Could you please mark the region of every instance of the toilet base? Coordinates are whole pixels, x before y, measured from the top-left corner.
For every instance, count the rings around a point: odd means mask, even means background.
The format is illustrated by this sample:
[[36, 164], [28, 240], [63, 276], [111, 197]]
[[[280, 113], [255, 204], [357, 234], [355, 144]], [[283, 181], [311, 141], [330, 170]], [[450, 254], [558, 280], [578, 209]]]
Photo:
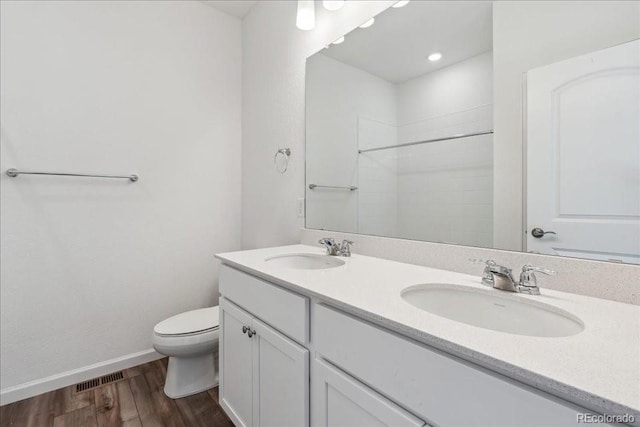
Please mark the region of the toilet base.
[[169, 357], [166, 380], [165, 381], [164, 391], [167, 396], [173, 399], [184, 397], [202, 392], [218, 385], [218, 376], [216, 366], [215, 354], [213, 352], [194, 357]]

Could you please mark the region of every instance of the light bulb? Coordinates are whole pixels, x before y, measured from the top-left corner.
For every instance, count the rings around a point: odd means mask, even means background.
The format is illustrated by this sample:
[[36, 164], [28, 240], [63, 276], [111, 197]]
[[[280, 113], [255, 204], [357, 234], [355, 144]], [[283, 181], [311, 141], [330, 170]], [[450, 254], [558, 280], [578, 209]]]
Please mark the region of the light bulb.
[[344, 42], [345, 38], [344, 36], [343, 36], [339, 38], [333, 42], [331, 43], [335, 45], [340, 44]]
[[375, 18], [371, 18], [371, 19], [365, 22], [364, 24], [360, 25], [360, 28], [367, 28], [373, 25], [375, 21]]
[[296, 21], [296, 25], [299, 29], [304, 30], [312, 30], [315, 26], [315, 11], [314, 0], [298, 0], [298, 4]]
[[406, 5], [411, 1], [409, 0], [403, 0], [399, 1], [391, 6], [394, 8], [400, 8]]
[[344, 3], [344, 0], [323, 0], [323, 5], [327, 10], [332, 11], [338, 10], [343, 7]]
[[436, 52], [429, 55], [428, 55], [427, 59], [430, 61], [434, 62], [439, 60], [442, 58], [442, 54], [438, 52]]

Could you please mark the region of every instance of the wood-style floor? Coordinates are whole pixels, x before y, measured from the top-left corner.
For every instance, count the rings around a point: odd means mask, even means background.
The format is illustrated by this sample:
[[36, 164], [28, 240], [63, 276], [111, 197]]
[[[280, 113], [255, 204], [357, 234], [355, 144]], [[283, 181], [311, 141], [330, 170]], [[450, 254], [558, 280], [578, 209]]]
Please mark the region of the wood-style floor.
[[51, 426], [58, 427], [147, 426], [193, 426], [234, 427], [218, 404], [218, 388], [176, 400], [166, 397], [163, 391], [167, 362], [167, 358], [123, 371], [125, 379], [79, 393], [75, 393], [75, 385], [43, 394], [21, 401], [0, 407], [0, 426], [26, 426], [30, 427]]

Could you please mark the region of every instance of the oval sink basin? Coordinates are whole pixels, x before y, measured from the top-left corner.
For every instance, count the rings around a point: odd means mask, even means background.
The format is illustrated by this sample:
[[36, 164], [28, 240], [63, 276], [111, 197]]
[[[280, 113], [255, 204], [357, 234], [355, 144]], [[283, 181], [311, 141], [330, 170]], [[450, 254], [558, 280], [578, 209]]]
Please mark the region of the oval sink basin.
[[270, 257], [265, 259], [270, 264], [285, 268], [296, 269], [313, 270], [334, 268], [344, 265], [346, 261], [326, 255], [304, 254], [287, 254]]
[[563, 337], [578, 334], [584, 330], [584, 324], [575, 316], [565, 311], [543, 303], [521, 299], [514, 295], [500, 295], [497, 290], [480, 290], [453, 285], [440, 284], [414, 286], [404, 289], [401, 294], [402, 298], [410, 304], [420, 309], [451, 320], [487, 329], [514, 334], [541, 337]]

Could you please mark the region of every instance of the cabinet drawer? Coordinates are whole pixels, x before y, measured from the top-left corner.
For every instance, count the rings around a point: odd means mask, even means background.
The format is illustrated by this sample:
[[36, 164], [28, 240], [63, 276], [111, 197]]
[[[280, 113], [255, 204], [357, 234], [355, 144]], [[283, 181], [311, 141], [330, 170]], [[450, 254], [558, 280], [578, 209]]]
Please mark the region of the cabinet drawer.
[[318, 305], [314, 311], [313, 327], [315, 348], [326, 359], [423, 418], [432, 425], [546, 426], [566, 426], [576, 424], [576, 414], [589, 411], [481, 368], [358, 319], [322, 305]]
[[422, 421], [358, 381], [325, 362], [320, 360], [315, 360], [313, 366], [312, 382], [314, 388], [313, 393], [313, 419], [312, 426], [317, 427], [336, 427], [340, 426], [357, 427], [382, 426], [405, 427], [420, 427], [426, 424]]
[[309, 299], [227, 266], [223, 264], [220, 271], [219, 288], [220, 294], [291, 338], [303, 344], [308, 343], [309, 329]]

